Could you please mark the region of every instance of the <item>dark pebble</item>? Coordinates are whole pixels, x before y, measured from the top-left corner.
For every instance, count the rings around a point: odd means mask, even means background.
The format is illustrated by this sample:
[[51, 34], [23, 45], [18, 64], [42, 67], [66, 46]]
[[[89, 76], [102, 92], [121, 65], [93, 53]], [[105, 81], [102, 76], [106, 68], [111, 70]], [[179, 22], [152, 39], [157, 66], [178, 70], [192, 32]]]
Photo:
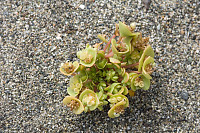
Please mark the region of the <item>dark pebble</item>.
[[189, 98], [189, 94], [186, 92], [182, 92], [181, 94], [181, 98], [187, 101]]
[[148, 10], [150, 6], [151, 2], [151, 0], [143, 0], [143, 2], [145, 6], [146, 9]]
[[127, 131], [130, 131], [131, 129], [131, 127], [129, 126], [127, 126]]

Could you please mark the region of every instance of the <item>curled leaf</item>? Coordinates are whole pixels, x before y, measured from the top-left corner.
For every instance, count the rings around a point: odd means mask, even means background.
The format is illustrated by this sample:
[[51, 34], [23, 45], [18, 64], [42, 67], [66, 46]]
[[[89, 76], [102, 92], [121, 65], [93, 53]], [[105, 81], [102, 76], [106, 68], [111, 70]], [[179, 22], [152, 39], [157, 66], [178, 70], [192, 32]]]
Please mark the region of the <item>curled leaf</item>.
[[123, 74], [124, 78], [122, 81], [122, 83], [127, 83], [129, 79], [129, 75], [126, 71], [124, 75]]
[[150, 79], [147, 79], [145, 76], [141, 75], [134, 75], [132, 79], [131, 80], [131, 88], [134, 92], [135, 91], [138, 89], [148, 90], [150, 86]]
[[133, 36], [134, 35], [130, 30], [128, 26], [121, 22], [119, 22], [119, 28], [120, 36], [124, 37]]
[[128, 90], [126, 86], [122, 86], [120, 90], [119, 90], [117, 94], [122, 94], [127, 95], [128, 94]]
[[143, 52], [143, 53], [139, 61], [139, 65], [138, 69], [139, 73], [142, 69], [142, 66], [144, 62], [145, 57], [147, 56], [154, 57], [154, 52], [151, 46], [149, 45], [148, 45]]
[[101, 35], [100, 33], [97, 37], [101, 40], [106, 43], [108, 42], [105, 38], [105, 36]]
[[112, 107], [108, 112], [108, 116], [111, 118], [119, 117], [120, 115], [120, 114], [124, 113], [125, 106], [126, 102], [124, 101], [120, 101], [122, 102], [119, 102]]
[[73, 113], [77, 114], [81, 114], [84, 110], [84, 107], [81, 101], [78, 99], [72, 96], [66, 96], [63, 100], [63, 104], [68, 106], [69, 107], [70, 107], [73, 112]]
[[82, 82], [78, 75], [75, 76], [71, 78], [70, 79], [70, 87], [67, 88], [67, 91], [70, 96], [74, 96], [74, 97], [78, 95], [82, 87]]
[[125, 101], [125, 105], [123, 106], [128, 107], [129, 105], [129, 101], [127, 97], [121, 94], [115, 94], [111, 96], [110, 97], [108, 100], [111, 104], [115, 103], [113, 104], [120, 102], [121, 101]]
[[79, 67], [79, 65], [78, 61], [76, 61], [72, 63], [70, 62], [68, 62], [61, 64], [60, 71], [61, 73], [68, 76], [73, 74]]
[[119, 44], [117, 44], [115, 39], [112, 39], [111, 44], [112, 42], [112, 51], [114, 54], [121, 55], [126, 54], [129, 50], [128, 44], [127, 46], [125, 43], [125, 46], [123, 46]]
[[111, 83], [110, 90], [108, 90], [108, 92], [113, 93], [113, 91], [117, 89], [117, 88], [121, 88], [120, 84], [122, 83], [113, 83], [112, 85]]
[[103, 59], [101, 60], [97, 60], [96, 64], [98, 68], [99, 69], [103, 69], [106, 65], [108, 61], [107, 59]]
[[87, 67], [90, 67], [95, 63], [97, 54], [96, 51], [98, 49], [94, 48], [91, 48], [89, 45], [88, 48], [85, 49], [81, 51], [77, 52], [77, 56], [80, 60], [80, 64], [81, 64]]
[[82, 102], [84, 106], [88, 107], [88, 109], [92, 111], [93, 110], [97, 108], [99, 104], [99, 100], [97, 95], [94, 91], [87, 89], [85, 90], [80, 94], [79, 98]]
[[152, 65], [150, 65], [154, 63], [154, 59], [153, 58], [149, 56], [144, 62], [143, 66], [142, 67], [142, 73], [146, 78], [151, 79], [153, 78], [148, 74], [151, 74], [152, 70]]
[[132, 37], [125, 37], [127, 38], [123, 39], [123, 41], [126, 45], [128, 47], [128, 51], [126, 51], [130, 53], [134, 50], [133, 47], [131, 45], [131, 43]]

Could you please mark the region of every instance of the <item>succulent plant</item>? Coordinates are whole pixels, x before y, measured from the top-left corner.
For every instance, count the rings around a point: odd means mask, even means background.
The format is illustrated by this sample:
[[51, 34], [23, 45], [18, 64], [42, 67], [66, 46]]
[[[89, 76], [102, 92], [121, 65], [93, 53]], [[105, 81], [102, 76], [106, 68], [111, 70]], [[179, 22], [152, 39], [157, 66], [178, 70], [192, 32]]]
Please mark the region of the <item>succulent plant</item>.
[[[77, 56], [81, 61], [69, 62], [62, 63], [59, 71], [63, 74], [67, 76], [71, 76], [67, 90], [69, 96], [64, 97], [63, 103], [69, 107], [75, 114], [79, 114], [83, 112], [93, 111], [98, 108], [101, 111], [103, 111], [105, 105], [110, 104], [110, 109], [108, 112], [108, 116], [112, 118], [120, 116], [129, 106], [129, 102], [126, 95], [134, 96], [136, 91], [139, 89], [148, 90], [150, 87], [150, 79], [152, 79], [151, 74], [154, 70], [155, 65], [154, 60], [154, 51], [148, 43], [149, 39], [148, 37], [142, 37], [142, 33], [138, 32], [134, 32], [136, 27], [136, 23], [132, 23], [128, 26], [121, 22], [118, 23], [120, 24], [116, 24], [116, 30], [112, 36], [108, 41], [106, 35], [98, 35], [98, 37], [102, 42], [94, 44], [95, 45], [91, 46], [87, 44], [85, 49], [77, 52]], [[104, 42], [106, 44], [103, 46]]]

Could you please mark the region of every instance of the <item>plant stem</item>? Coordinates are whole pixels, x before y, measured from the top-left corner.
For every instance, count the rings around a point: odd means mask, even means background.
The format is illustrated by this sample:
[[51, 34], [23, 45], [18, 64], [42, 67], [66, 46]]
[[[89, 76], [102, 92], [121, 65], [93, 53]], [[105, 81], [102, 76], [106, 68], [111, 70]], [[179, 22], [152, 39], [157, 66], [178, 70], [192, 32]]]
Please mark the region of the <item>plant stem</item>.
[[124, 66], [121, 67], [127, 68], [131, 68], [140, 64], [139, 63], [138, 61], [137, 63]]
[[117, 40], [117, 45], [122, 39], [122, 37], [120, 35], [118, 42]]
[[74, 76], [77, 74], [73, 73], [70, 75]]
[[103, 51], [106, 52], [106, 50], [111, 42], [112, 39], [116, 37], [116, 35], [113, 35], [109, 41], [104, 48]]
[[108, 58], [114, 55], [115, 54], [111, 51], [110, 53], [105, 56], [105, 58]]
[[128, 72], [130, 73], [134, 73], [141, 74], [143, 72], [133, 71]]

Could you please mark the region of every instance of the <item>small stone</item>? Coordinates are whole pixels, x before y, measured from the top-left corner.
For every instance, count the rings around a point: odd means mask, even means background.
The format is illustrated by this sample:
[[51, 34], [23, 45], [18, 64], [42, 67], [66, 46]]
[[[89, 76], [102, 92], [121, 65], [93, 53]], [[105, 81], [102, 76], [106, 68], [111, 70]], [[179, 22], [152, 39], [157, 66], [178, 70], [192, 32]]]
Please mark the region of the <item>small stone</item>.
[[143, 0], [143, 2], [145, 6], [146, 9], [148, 10], [150, 6], [151, 2], [151, 0]]
[[79, 8], [84, 9], [85, 7], [85, 5], [80, 5]]
[[193, 57], [189, 57], [188, 60], [190, 62], [192, 62], [193, 59], [191, 58]]
[[131, 129], [131, 127], [129, 126], [127, 126], [127, 131], [130, 131]]
[[160, 30], [160, 24], [158, 24], [157, 29], [158, 30]]
[[112, 9], [112, 7], [108, 2], [107, 5], [108, 9]]
[[18, 70], [17, 69], [16, 74], [20, 74], [22, 71], [23, 70]]
[[183, 35], [184, 35], [185, 31], [183, 29], [179, 32]]
[[170, 29], [167, 30], [169, 31], [167, 32], [172, 33], [172, 30]]
[[191, 67], [193, 66], [189, 65], [187, 67], [189, 71], [193, 68]]
[[184, 91], [184, 92], [181, 93], [181, 98], [187, 101], [189, 98], [189, 94], [188, 93]]
[[195, 34], [192, 38], [192, 40], [196, 40], [196, 36]]

